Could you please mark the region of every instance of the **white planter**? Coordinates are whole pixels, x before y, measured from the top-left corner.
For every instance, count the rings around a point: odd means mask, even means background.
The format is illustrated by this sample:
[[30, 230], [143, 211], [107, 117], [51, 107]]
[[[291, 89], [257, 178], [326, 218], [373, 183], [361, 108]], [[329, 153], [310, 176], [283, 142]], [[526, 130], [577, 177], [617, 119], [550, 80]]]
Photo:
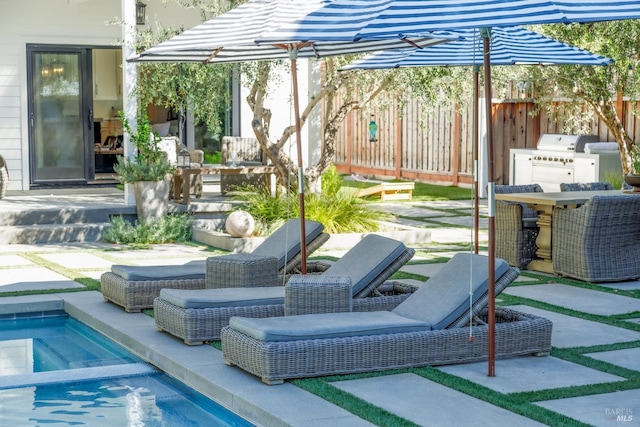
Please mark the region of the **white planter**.
[[161, 181], [141, 181], [133, 183], [134, 193], [136, 204], [137, 215], [139, 221], [145, 221], [148, 219], [153, 219], [166, 216], [168, 209], [168, 203], [170, 187], [170, 183], [168, 179]]

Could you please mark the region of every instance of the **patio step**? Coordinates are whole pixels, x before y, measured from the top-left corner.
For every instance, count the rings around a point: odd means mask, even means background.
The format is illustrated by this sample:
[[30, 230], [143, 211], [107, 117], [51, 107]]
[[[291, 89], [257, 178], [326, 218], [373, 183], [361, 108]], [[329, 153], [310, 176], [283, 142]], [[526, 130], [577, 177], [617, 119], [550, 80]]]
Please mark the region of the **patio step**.
[[43, 224], [12, 226], [5, 226], [0, 229], [0, 244], [27, 244], [50, 243], [85, 242], [96, 242], [101, 240], [101, 236], [103, 231], [111, 225], [108, 223], [76, 224]]
[[[131, 222], [137, 218], [135, 206], [124, 206], [71, 207], [51, 208], [43, 207], [0, 211], [0, 244], [28, 244], [51, 243], [86, 242], [96, 242], [101, 240], [102, 232], [110, 226], [110, 217], [120, 215]], [[218, 222], [223, 221], [229, 211], [233, 209], [233, 204], [217, 202], [197, 202], [188, 206], [169, 203], [169, 213], [187, 212], [197, 221], [204, 220]]]

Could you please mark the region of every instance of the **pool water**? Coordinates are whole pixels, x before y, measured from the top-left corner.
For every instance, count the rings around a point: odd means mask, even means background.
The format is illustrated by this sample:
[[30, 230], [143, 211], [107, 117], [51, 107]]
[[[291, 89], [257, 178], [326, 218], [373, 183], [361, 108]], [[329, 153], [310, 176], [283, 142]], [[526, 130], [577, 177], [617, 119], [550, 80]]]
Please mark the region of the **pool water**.
[[183, 384], [160, 372], [108, 338], [64, 314], [57, 313], [34, 318], [0, 319], [0, 426], [131, 426], [252, 426], [252, 424]]

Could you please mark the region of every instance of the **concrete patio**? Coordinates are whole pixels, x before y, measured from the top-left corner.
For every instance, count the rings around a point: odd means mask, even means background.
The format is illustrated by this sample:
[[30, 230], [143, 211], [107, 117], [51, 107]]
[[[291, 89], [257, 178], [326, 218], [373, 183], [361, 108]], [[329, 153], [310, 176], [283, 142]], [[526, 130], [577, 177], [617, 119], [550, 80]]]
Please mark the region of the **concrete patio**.
[[[574, 425], [640, 425], [640, 386], [593, 394], [589, 389], [604, 384], [640, 384], [640, 299], [624, 295], [625, 291], [640, 289], [639, 281], [584, 287], [574, 286], [552, 276], [531, 276], [525, 272], [506, 290], [501, 301], [518, 301], [510, 308], [549, 318], [554, 324], [552, 343], [555, 351], [597, 346], [581, 359], [568, 360], [562, 357], [522, 357], [496, 361], [496, 377], [487, 376], [487, 363], [476, 363], [439, 367], [439, 371], [474, 383], [507, 399], [518, 393], [575, 387], [582, 391], [568, 397], [532, 403], [563, 415]], [[257, 378], [224, 364], [220, 351], [211, 346], [191, 347], [156, 329], [152, 318], [144, 314], [131, 314], [103, 300], [99, 292], [89, 290], [85, 292], [64, 292], [16, 297], [0, 295], [0, 314], [61, 309], [121, 343], [156, 366], [259, 425], [278, 426], [357, 426], [374, 425], [358, 416], [288, 382], [277, 386], [266, 386]], [[79, 278], [96, 279], [113, 264], [124, 263], [140, 265], [180, 264], [212, 255], [205, 245], [159, 245], [143, 250], [96, 242], [24, 245], [0, 245], [0, 292], [75, 289], [84, 287]], [[418, 425], [492, 426], [544, 424], [411, 372], [331, 382], [333, 386]], [[379, 207], [401, 216], [403, 223], [430, 229], [432, 242], [414, 246], [418, 254], [401, 271], [428, 277], [440, 268], [443, 259], [459, 251], [468, 251], [472, 234], [471, 201], [426, 203], [420, 202], [383, 203]], [[12, 195], [0, 201], [1, 209], [7, 202], [33, 209], [39, 202], [29, 195]], [[70, 194], [63, 203], [92, 203], [81, 194]], [[347, 249], [321, 250], [313, 255], [338, 257]], [[486, 242], [486, 231], [483, 219], [481, 239]], [[577, 363], [585, 359], [607, 364]], [[610, 351], [605, 346], [625, 344]], [[419, 285], [423, 281], [405, 280]]]

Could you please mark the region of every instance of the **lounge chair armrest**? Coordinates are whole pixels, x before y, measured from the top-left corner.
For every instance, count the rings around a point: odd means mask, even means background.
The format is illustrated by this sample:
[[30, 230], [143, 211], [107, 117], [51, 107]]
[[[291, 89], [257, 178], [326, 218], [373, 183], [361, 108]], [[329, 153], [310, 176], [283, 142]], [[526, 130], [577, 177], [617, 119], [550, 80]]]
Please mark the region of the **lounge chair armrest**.
[[276, 257], [272, 257], [250, 254], [230, 254], [228, 255], [211, 257], [206, 260], [206, 271], [205, 280], [207, 289], [219, 288], [242, 287], [273, 286], [277, 285], [278, 273], [278, 261]]
[[338, 312], [347, 312], [352, 311], [352, 288], [351, 279], [347, 276], [305, 275], [293, 275], [285, 286], [285, 304], [284, 315], [293, 315]]

